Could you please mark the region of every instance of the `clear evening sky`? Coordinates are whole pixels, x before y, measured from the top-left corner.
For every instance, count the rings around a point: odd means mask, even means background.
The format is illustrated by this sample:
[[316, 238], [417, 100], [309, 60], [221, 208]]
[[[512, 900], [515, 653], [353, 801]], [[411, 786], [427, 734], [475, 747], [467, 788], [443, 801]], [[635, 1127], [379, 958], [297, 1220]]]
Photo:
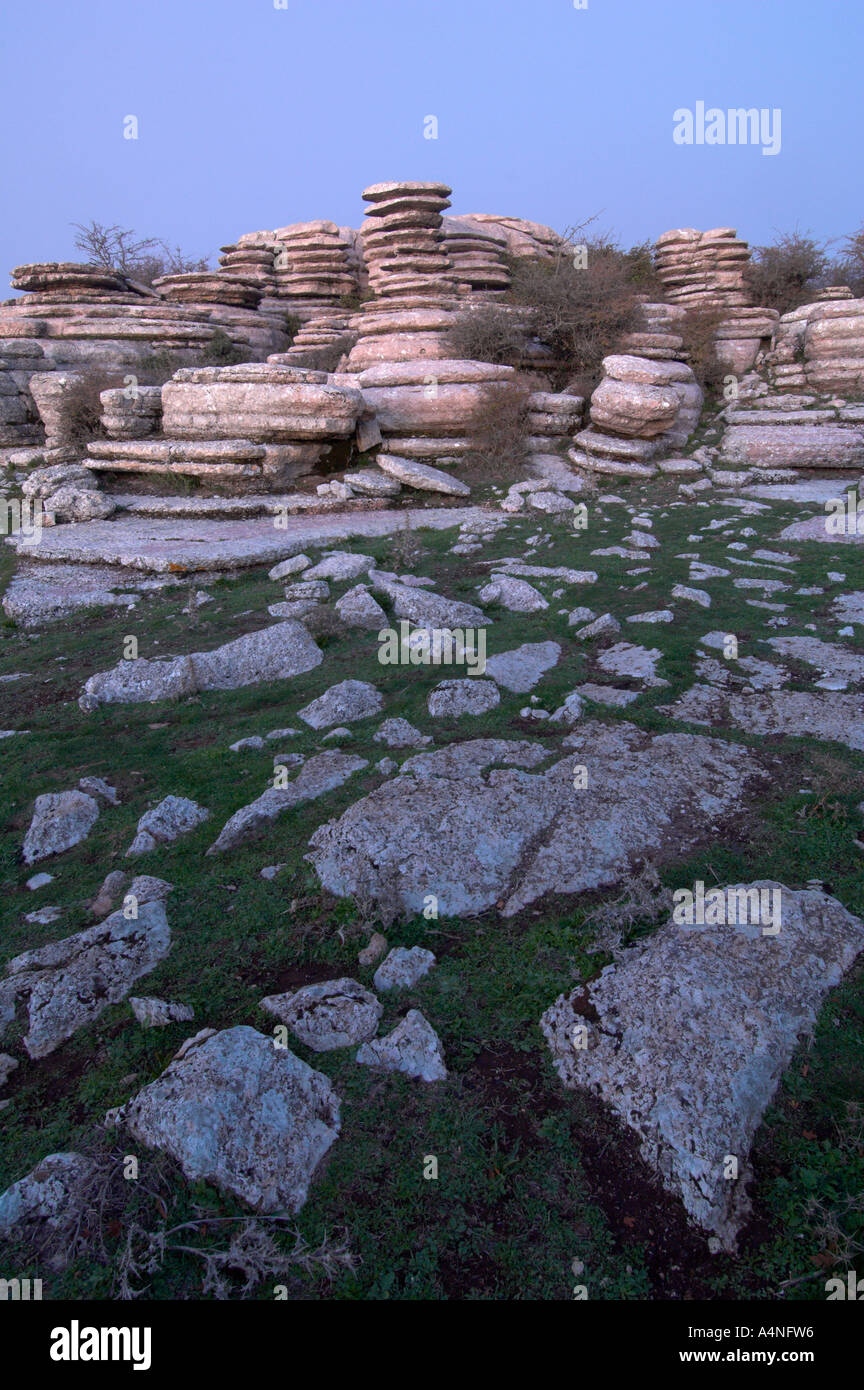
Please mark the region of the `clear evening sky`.
[[[827, 238], [853, 232], [864, 220], [862, 189], [864, 4], [851, 0], [591, 0], [585, 9], [557, 0], [283, 0], [164, 0], [7, 0], [1, 24], [3, 218], [0, 222], [0, 296], [7, 269], [21, 262], [76, 258], [71, 222], [112, 222], [180, 244], [189, 254], [213, 253], [240, 233], [320, 217], [357, 227], [363, 219], [361, 189], [374, 181], [409, 178], [444, 180], [454, 186], [453, 212], [485, 211], [526, 217], [562, 230], [593, 214], [627, 245], [677, 226], [733, 226], [753, 244], [796, 226]], [[765, 157], [758, 146], [680, 146], [672, 139], [674, 111], [703, 102], [709, 107], [781, 109], [782, 149]], [[124, 117], [138, 119], [139, 139], [123, 139]], [[437, 118], [438, 139], [424, 139], [424, 120]]]

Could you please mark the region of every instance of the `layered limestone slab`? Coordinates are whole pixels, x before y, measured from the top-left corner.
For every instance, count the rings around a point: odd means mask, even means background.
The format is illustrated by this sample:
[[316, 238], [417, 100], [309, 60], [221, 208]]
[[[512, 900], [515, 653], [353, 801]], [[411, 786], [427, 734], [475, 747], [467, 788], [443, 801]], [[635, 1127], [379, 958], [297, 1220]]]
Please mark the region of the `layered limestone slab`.
[[312, 835], [309, 856], [324, 887], [341, 896], [367, 892], [376, 900], [396, 901], [407, 915], [423, 911], [425, 894], [435, 893], [442, 915], [476, 914], [498, 904], [506, 917], [548, 893], [572, 894], [614, 884], [626, 873], [634, 858], [649, 851], [664, 858], [687, 851], [723, 815], [738, 806], [749, 780], [762, 775], [751, 751], [697, 735], [647, 735], [625, 722], [610, 726], [590, 721], [565, 741], [572, 753], [541, 774], [507, 767], [483, 771], [519, 746], [479, 740], [409, 759], [399, 774]]
[[111, 1005], [126, 997], [136, 980], [151, 972], [168, 954], [172, 938], [162, 902], [139, 903], [137, 917], [128, 921], [120, 909], [93, 928], [18, 956], [7, 963], [7, 977], [0, 982], [0, 1031], [13, 1021], [16, 999], [25, 998], [30, 1028], [23, 1041], [31, 1058], [45, 1057], [79, 1029], [96, 1019]]
[[176, 1159], [189, 1180], [205, 1180], [236, 1196], [259, 1212], [300, 1211], [316, 1170], [340, 1132], [340, 1104], [329, 1080], [284, 1048], [275, 1047], [272, 1039], [247, 1026], [238, 1026], [185, 1045], [161, 1075], [125, 1105], [117, 1118], [135, 1139]]
[[[691, 1218], [733, 1252], [738, 1231], [750, 1213], [748, 1156], [757, 1128], [802, 1035], [813, 1028], [826, 993], [838, 984], [864, 946], [864, 923], [822, 892], [793, 891], [774, 881], [727, 887], [725, 900], [735, 904], [733, 923], [687, 927], [671, 919], [643, 943], [625, 951], [596, 981], [560, 997], [542, 1017], [541, 1026], [564, 1086], [594, 1090], [641, 1140], [641, 1153], [665, 1187], [680, 1198]], [[738, 902], [755, 893], [779, 910], [767, 928], [762, 918], [741, 925]], [[729, 1155], [737, 1162], [737, 1178], [728, 1178]]]

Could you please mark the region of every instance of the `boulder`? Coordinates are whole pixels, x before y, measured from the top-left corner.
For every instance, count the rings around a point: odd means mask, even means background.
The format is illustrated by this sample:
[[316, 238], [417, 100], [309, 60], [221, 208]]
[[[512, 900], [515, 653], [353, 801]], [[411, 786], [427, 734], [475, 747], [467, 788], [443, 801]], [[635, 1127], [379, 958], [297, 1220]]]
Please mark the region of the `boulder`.
[[300, 1041], [318, 1053], [362, 1043], [374, 1037], [384, 1007], [379, 1000], [359, 983], [348, 977], [310, 985], [296, 991], [267, 997], [261, 1001], [261, 1007], [286, 1024]]

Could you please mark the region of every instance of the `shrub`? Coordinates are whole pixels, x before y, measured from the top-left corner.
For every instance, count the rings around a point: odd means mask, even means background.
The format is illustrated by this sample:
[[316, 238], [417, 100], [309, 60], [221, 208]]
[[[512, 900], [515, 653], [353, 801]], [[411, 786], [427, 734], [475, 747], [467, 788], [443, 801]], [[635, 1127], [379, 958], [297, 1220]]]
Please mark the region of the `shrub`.
[[135, 232], [115, 224], [109, 226], [93, 220], [89, 225], [72, 223], [77, 230], [74, 246], [86, 256], [86, 264], [114, 271], [149, 285], [156, 279], [167, 274], [190, 273], [200, 272], [208, 269], [209, 257], [188, 257], [179, 246], [172, 247], [160, 238], [137, 238]]
[[585, 265], [574, 257], [562, 256], [551, 262], [523, 258], [512, 263], [511, 300], [527, 309], [534, 335], [552, 350], [568, 381], [574, 379], [582, 394], [589, 394], [600, 378], [602, 358], [613, 350], [621, 335], [635, 326], [638, 308], [639, 277], [647, 274], [644, 257], [639, 247], [626, 254], [605, 239], [586, 243]]
[[716, 331], [723, 315], [719, 310], [709, 307], [689, 308], [682, 325], [682, 333], [685, 347], [689, 355], [689, 363], [702, 389], [708, 394], [719, 394], [729, 369], [719, 361], [716, 351]]
[[342, 358], [350, 352], [356, 340], [356, 334], [344, 334], [326, 346], [311, 347], [295, 354], [291, 365], [316, 371], [335, 372]]
[[754, 248], [752, 260], [745, 270], [745, 282], [757, 305], [775, 309], [782, 315], [812, 300], [819, 289], [827, 283], [826, 276], [830, 264], [826, 252], [826, 245], [796, 230], [792, 233], [779, 234], [773, 244]]
[[471, 466], [481, 474], [484, 479], [506, 479], [523, 470], [527, 455], [525, 414], [530, 387], [518, 378], [503, 388], [491, 385], [485, 389], [483, 406], [476, 416], [472, 431], [472, 449]]
[[830, 280], [831, 284], [847, 285], [856, 297], [864, 297], [864, 224], [853, 236], [845, 238], [843, 254], [830, 265]]
[[493, 303], [484, 303], [458, 316], [446, 332], [444, 342], [447, 354], [453, 358], [499, 364], [518, 365], [525, 355], [526, 333], [524, 324], [512, 309]]
[[102, 391], [123, 385], [123, 377], [91, 369], [81, 374], [79, 379], [70, 381], [60, 400], [57, 423], [56, 441], [59, 447], [85, 452], [87, 443], [93, 439], [104, 437], [101, 421], [102, 407], [100, 397]]

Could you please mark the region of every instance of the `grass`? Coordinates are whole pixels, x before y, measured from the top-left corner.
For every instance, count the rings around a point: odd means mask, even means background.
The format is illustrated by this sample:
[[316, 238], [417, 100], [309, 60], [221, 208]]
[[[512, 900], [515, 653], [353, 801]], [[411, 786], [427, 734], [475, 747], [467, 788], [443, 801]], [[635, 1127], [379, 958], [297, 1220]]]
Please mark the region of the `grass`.
[[[176, 885], [167, 905], [173, 940], [170, 956], [137, 989], [194, 1005], [196, 1024], [143, 1031], [124, 1002], [40, 1062], [25, 1061], [17, 1024], [2, 1041], [22, 1061], [3, 1093], [0, 1190], [56, 1149], [111, 1154], [101, 1118], [162, 1071], [185, 1036], [199, 1027], [269, 1026], [257, 1003], [265, 994], [344, 974], [371, 983], [356, 956], [377, 924], [367, 907], [322, 893], [304, 855], [311, 830], [383, 782], [375, 764], [388, 750], [372, 738], [383, 717], [401, 715], [444, 742], [479, 736], [537, 739], [557, 751], [564, 730], [520, 717], [531, 697], [503, 692], [499, 707], [478, 719], [430, 721], [427, 693], [449, 671], [379, 665], [375, 633], [335, 632], [321, 639], [326, 660], [315, 670], [290, 681], [206, 695], [174, 705], [110, 706], [85, 715], [75, 703], [85, 677], [120, 660], [124, 636], [136, 634], [142, 657], [209, 648], [264, 625], [280, 588], [257, 570], [221, 580], [209, 590], [217, 601], [189, 615], [185, 587], [149, 595], [131, 615], [98, 610], [27, 635], [7, 623], [0, 639], [0, 674], [30, 673], [0, 687], [0, 727], [32, 731], [5, 741], [0, 838], [4, 959], [91, 925], [87, 904], [112, 868], [158, 874]], [[558, 994], [595, 975], [610, 958], [597, 950], [598, 912], [621, 888], [604, 895], [548, 899], [514, 918], [413, 920], [388, 927], [389, 943], [432, 948], [440, 963], [418, 986], [386, 1004], [382, 1033], [410, 1007], [420, 1007], [442, 1038], [450, 1079], [433, 1087], [356, 1066], [352, 1051], [299, 1055], [332, 1078], [342, 1102], [342, 1130], [292, 1227], [312, 1250], [347, 1241], [352, 1266], [310, 1262], [278, 1280], [265, 1275], [242, 1296], [272, 1298], [275, 1282], [286, 1283], [293, 1299], [570, 1299], [576, 1283], [599, 1299], [775, 1297], [784, 1280], [788, 1299], [821, 1297], [821, 1281], [860, 1249], [864, 1140], [857, 1102], [864, 1080], [864, 991], [859, 967], [829, 996], [812, 1039], [801, 1043], [754, 1144], [754, 1212], [738, 1257], [712, 1256], [676, 1201], [653, 1182], [634, 1141], [591, 1096], [561, 1090], [539, 1030], [539, 1016]], [[541, 615], [511, 614], [490, 604], [489, 656], [527, 641], [558, 640], [563, 656], [534, 692], [549, 710], [583, 680], [608, 681], [566, 621], [576, 605], [623, 615], [667, 606], [672, 584], [689, 580], [684, 551], [738, 573], [784, 578], [787, 628], [767, 629], [771, 611], [747, 606], [729, 578], [695, 582], [713, 595], [711, 610], [677, 602], [675, 623], [648, 627], [624, 624], [621, 638], [661, 649], [665, 688], [646, 692], [623, 712], [592, 706], [590, 718], [624, 718], [649, 731], [681, 730], [660, 709], [692, 684], [700, 637], [713, 628], [737, 634], [740, 655], [773, 656], [765, 637], [804, 630], [833, 641], [832, 595], [864, 586], [861, 552], [849, 545], [795, 544], [795, 573], [730, 565], [727, 544], [751, 526], [750, 548], [787, 549], [775, 536], [801, 512], [791, 504], [746, 517], [716, 501], [679, 507], [673, 485], [627, 486], [614, 490], [637, 508], [650, 504], [661, 548], [644, 575], [628, 576], [636, 562], [589, 553], [620, 542], [632, 524], [624, 505], [593, 506], [587, 533], [535, 514], [518, 518], [474, 557], [451, 556], [455, 533], [422, 532], [415, 569], [451, 597], [473, 601], [493, 558], [524, 553], [528, 536], [546, 535], [529, 562], [597, 570], [597, 584], [575, 588], [553, 580], [536, 581], [551, 606]], [[659, 874], [664, 886], [772, 877], [794, 888], [818, 878], [852, 911], [864, 916], [864, 862], [860, 848], [864, 755], [808, 738], [764, 739], [727, 727], [711, 732], [755, 748], [773, 774], [735, 823]], [[197, 1241], [212, 1251], [226, 1240], [219, 1218], [249, 1215], [235, 1200], [181, 1178], [171, 1163], [135, 1145], [140, 1177], [124, 1185], [98, 1231], [64, 1270], [20, 1249], [1, 1262], [23, 1277], [42, 1277], [47, 1297], [112, 1297], [129, 1223], [172, 1226], [206, 1217]], [[324, 745], [296, 716], [304, 704], [347, 677], [374, 681], [384, 696], [383, 716], [353, 724], [350, 746], [370, 764], [339, 790], [283, 816], [262, 840], [216, 858], [203, 853], [230, 814], [264, 790], [279, 750], [311, 754]], [[117, 786], [122, 805], [104, 809], [87, 841], [37, 867], [56, 875], [49, 887], [29, 893], [19, 854], [35, 796], [94, 774]], [[157, 853], [130, 862], [123, 857], [141, 813], [169, 793], [192, 797], [211, 810], [210, 822]], [[203, 1297], [202, 1259], [173, 1252], [145, 1279], [152, 1298]], [[229, 743], [287, 725], [302, 730], [295, 739], [234, 755]], [[22, 915], [50, 902], [63, 914], [49, 926], [26, 924]], [[352, 544], [389, 568], [391, 541]], [[729, 523], [690, 543], [695, 528], [725, 515]], [[286, 867], [269, 883], [258, 871], [277, 862]], [[276, 1231], [275, 1243], [290, 1251], [296, 1236]], [[438, 1158], [438, 1178], [423, 1177], [429, 1155]], [[825, 581], [828, 569], [846, 573], [842, 586]], [[628, 940], [653, 929], [636, 919]], [[864, 652], [861, 628], [846, 646]], [[816, 584], [824, 595], [794, 594]]]

